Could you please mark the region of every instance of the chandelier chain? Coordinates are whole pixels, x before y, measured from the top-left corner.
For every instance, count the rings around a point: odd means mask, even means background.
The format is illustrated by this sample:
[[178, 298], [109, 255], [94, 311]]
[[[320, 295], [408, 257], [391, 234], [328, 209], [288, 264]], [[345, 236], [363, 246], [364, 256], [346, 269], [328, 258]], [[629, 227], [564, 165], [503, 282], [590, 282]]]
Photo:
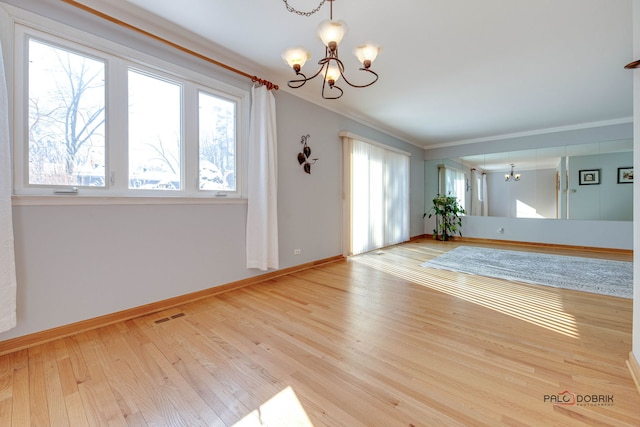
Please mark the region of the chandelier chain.
[[[282, 0], [285, 4], [288, 11], [299, 15], [308, 17], [319, 11], [320, 9], [327, 0], [321, 0], [318, 6], [314, 9], [308, 12], [301, 11], [296, 9], [289, 4], [287, 0]], [[331, 1], [333, 0], [328, 0]]]

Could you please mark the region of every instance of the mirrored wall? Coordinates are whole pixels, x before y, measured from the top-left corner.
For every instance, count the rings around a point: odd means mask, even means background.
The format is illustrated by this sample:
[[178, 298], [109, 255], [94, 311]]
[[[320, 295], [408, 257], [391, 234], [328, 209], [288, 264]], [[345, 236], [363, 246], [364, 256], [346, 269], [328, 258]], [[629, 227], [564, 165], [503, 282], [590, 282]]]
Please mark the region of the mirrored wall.
[[[633, 221], [633, 139], [619, 140], [561, 147], [543, 148], [467, 156], [427, 161], [426, 167], [434, 178], [438, 176], [433, 168], [446, 168], [464, 172], [464, 203], [467, 214], [518, 218], [577, 219]], [[441, 187], [435, 192], [442, 192]]]

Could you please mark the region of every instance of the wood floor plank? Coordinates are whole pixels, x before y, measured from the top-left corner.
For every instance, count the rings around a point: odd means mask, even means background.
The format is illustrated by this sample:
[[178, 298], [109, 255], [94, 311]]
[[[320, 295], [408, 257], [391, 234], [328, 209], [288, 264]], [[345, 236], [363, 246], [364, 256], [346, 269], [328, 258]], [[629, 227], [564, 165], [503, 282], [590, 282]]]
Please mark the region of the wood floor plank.
[[[153, 343], [139, 330], [133, 321], [128, 321], [123, 324], [121, 329], [125, 347], [117, 354], [125, 363], [129, 365], [138, 385], [144, 389], [139, 392], [142, 398], [138, 398], [138, 403], [147, 422], [152, 425], [167, 425], [186, 426], [190, 425], [174, 404], [172, 385], [166, 379], [161, 369], [149, 355], [145, 348]], [[151, 403], [146, 400], [146, 394], [150, 397]]]
[[112, 325], [101, 329], [97, 331], [100, 337], [100, 345], [96, 347], [97, 354], [101, 361], [110, 387], [114, 392], [120, 408], [129, 425], [134, 419], [136, 424], [142, 419], [152, 424], [162, 423], [162, 417], [159, 410], [150, 394], [153, 393], [153, 388], [148, 386], [152, 383], [141, 374], [140, 362], [129, 349], [117, 326]]
[[31, 425], [31, 416], [29, 396], [29, 350], [21, 350], [19, 351], [2, 357], [8, 357], [13, 359], [14, 368], [13, 379], [12, 402], [12, 417], [10, 425], [14, 427]]
[[[241, 325], [249, 325], [248, 321], [243, 321], [224, 324], [220, 323], [215, 325], [215, 332], [219, 337], [213, 341], [221, 340], [225, 341], [249, 355], [253, 360], [270, 373], [283, 379], [294, 392], [304, 390], [303, 394], [298, 396], [297, 400], [305, 403], [302, 409], [312, 407], [317, 408], [317, 412], [322, 417], [314, 419], [313, 425], [337, 426], [343, 424], [354, 426], [364, 425], [363, 423], [329, 401], [324, 395], [317, 393], [313, 386], [297, 380], [293, 374], [303, 367], [297, 366], [295, 360], [290, 359], [286, 354], [280, 352], [269, 343], [268, 332], [254, 327], [247, 328], [242, 332], [237, 328]], [[207, 323], [208, 311], [199, 314], [200, 325]], [[265, 403], [266, 399], [261, 399], [259, 408]], [[290, 411], [292, 405], [288, 405], [284, 411]], [[279, 389], [278, 393], [283, 390]]]
[[46, 380], [45, 377], [45, 369], [43, 353], [43, 346], [40, 346], [29, 349], [28, 374], [29, 381], [28, 386], [28, 391], [31, 424], [35, 425], [52, 425], [49, 417]]
[[[463, 244], [631, 261], [631, 254], [483, 242], [440, 242], [418, 238], [408, 243], [267, 280], [259, 284], [223, 293], [167, 310], [76, 335], [0, 357], [0, 425], [25, 426], [188, 426], [253, 427], [257, 425], [335, 427], [406, 426], [640, 426], [640, 396], [625, 364], [631, 348], [632, 300], [419, 267], [421, 263]], [[564, 406], [551, 401], [566, 391], [577, 401]]]
[[6, 358], [0, 358], [0, 425], [6, 426], [10, 426], [12, 417], [14, 370], [15, 370], [14, 357], [8, 357]]
[[199, 395], [216, 413], [226, 425], [231, 425], [248, 415], [252, 411], [255, 401], [245, 405], [237, 394], [243, 390], [243, 386], [237, 384], [225, 375], [220, 375], [221, 366], [225, 363], [215, 362], [221, 357], [213, 347], [222, 340], [218, 337], [212, 337], [206, 328], [201, 331], [199, 322], [192, 316], [188, 315], [179, 322], [158, 325], [152, 328], [147, 327], [147, 333], [156, 335], [162, 340], [155, 343], [164, 355], [175, 354], [173, 364], [187, 382], [196, 390]]
[[63, 393], [62, 383], [60, 377], [60, 373], [57, 359], [59, 352], [55, 342], [49, 343], [43, 345], [43, 354], [44, 370], [46, 389], [49, 417], [51, 425], [63, 427], [70, 426], [66, 405], [64, 400], [59, 398]]
[[100, 345], [98, 335], [96, 331], [91, 331], [86, 333], [78, 335], [77, 340], [78, 346], [81, 353], [80, 357], [86, 365], [87, 371], [87, 377], [82, 383], [78, 384], [79, 391], [85, 408], [85, 414], [87, 418], [88, 425], [95, 426], [109, 425], [110, 426], [126, 426], [126, 421], [124, 415], [121, 411], [116, 398], [107, 380], [101, 360], [96, 351], [96, 347]]

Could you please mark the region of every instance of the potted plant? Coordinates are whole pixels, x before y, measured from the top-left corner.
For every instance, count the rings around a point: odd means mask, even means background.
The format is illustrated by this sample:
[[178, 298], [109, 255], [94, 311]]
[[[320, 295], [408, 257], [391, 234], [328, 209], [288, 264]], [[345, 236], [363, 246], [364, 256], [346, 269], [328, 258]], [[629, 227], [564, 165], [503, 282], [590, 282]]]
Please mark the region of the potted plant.
[[433, 231], [433, 238], [442, 241], [450, 240], [456, 233], [461, 236], [462, 216], [465, 212], [455, 196], [438, 194], [433, 200], [433, 205], [431, 209], [423, 215], [423, 219], [427, 214], [429, 218], [436, 214], [436, 227]]

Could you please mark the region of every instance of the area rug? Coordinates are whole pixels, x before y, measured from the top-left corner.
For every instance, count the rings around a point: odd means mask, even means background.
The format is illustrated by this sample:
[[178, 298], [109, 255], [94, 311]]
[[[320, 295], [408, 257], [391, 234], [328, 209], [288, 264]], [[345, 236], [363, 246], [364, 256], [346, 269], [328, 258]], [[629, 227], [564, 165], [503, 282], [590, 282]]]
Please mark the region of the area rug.
[[633, 298], [633, 266], [632, 262], [546, 254], [465, 246], [460, 246], [420, 265], [424, 267], [434, 268], [542, 285], [627, 298]]

